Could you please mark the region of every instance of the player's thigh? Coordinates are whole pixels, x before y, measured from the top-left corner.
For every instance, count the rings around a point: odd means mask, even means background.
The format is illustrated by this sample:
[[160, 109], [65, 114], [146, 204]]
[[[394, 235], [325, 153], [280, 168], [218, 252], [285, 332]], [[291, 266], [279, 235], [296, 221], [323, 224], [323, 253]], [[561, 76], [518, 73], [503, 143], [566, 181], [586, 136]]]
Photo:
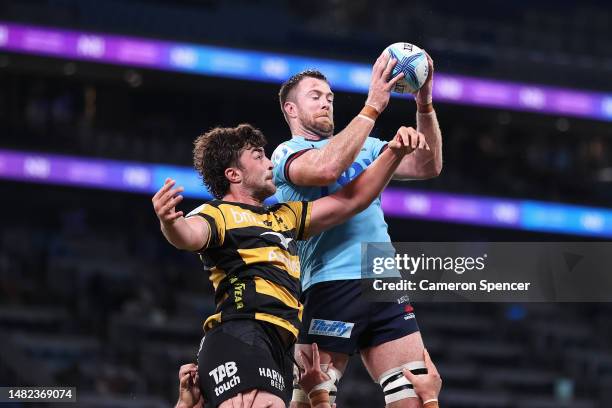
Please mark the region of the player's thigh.
[[[424, 346], [420, 332], [415, 332], [403, 337], [361, 350], [362, 359], [366, 368], [374, 380], [378, 382], [382, 374], [410, 362], [423, 360], [423, 350]], [[422, 405], [418, 398], [405, 398], [400, 400], [388, 403], [386, 408], [420, 408]]]
[[264, 391], [255, 389], [243, 392], [222, 403], [218, 408], [285, 408], [286, 406], [283, 400], [274, 394]]
[[[344, 353], [334, 352], [325, 350], [319, 347], [320, 362], [323, 366], [333, 362], [333, 366], [343, 374], [348, 364], [349, 359], [349, 355]], [[298, 363], [302, 364], [301, 351], [312, 361], [312, 344], [296, 344], [294, 354], [295, 352], [295, 359]]]
[[[331, 362], [335, 368], [343, 374], [347, 367], [350, 356], [344, 353], [334, 352], [329, 351], [319, 348], [320, 361], [321, 365], [329, 365]], [[300, 351], [307, 355], [312, 362], [312, 344], [295, 344], [295, 360], [301, 365], [303, 365]], [[294, 401], [291, 401], [290, 408], [310, 408], [310, 404], [305, 404]]]
[[417, 331], [397, 339], [393, 340], [361, 350], [361, 354], [364, 365], [373, 379], [377, 381], [383, 373], [391, 369], [402, 366], [404, 364], [414, 361], [422, 361], [424, 345], [420, 332]]

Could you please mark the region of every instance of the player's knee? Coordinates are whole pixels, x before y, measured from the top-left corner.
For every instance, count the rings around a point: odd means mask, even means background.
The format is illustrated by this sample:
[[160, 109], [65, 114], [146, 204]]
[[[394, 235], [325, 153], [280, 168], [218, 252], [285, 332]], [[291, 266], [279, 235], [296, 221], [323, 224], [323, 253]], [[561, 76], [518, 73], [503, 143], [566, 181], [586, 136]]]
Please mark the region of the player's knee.
[[383, 390], [386, 406], [396, 406], [395, 402], [411, 398], [418, 398], [410, 381], [404, 376], [403, 372], [404, 368], [410, 370], [414, 375], [427, 374], [427, 370], [424, 361], [413, 361], [401, 366], [393, 368], [385, 372], [379, 377], [378, 382]]
[[269, 392], [259, 390], [253, 402], [249, 407], [245, 406], [244, 408], [286, 408], [284, 401], [279, 397]]

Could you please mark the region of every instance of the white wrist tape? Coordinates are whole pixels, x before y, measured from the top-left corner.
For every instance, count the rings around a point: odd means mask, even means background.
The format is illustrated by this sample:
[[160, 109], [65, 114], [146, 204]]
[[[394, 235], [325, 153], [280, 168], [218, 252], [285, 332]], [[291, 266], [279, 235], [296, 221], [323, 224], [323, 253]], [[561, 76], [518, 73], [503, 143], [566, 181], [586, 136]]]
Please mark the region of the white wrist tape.
[[[329, 393], [330, 405], [333, 405], [335, 401], [337, 393], [337, 386], [339, 381], [342, 376], [341, 372], [333, 367], [329, 368], [327, 364], [321, 364], [321, 370], [325, 372], [330, 378], [330, 379], [319, 384], [312, 388], [311, 393], [315, 391], [323, 389]], [[306, 394], [297, 383], [294, 383], [292, 401], [310, 405], [309, 395]]]
[[298, 386], [294, 386], [292, 397], [292, 401], [310, 406], [310, 401], [308, 395]]
[[329, 394], [330, 405], [333, 405], [335, 401], [337, 393], [337, 386], [342, 375], [342, 373], [338, 370], [333, 367], [329, 368], [327, 364], [321, 364], [321, 368], [330, 378], [330, 379], [313, 387], [310, 393], [321, 389], [326, 390]]
[[362, 114], [359, 114], [356, 116], [362, 119], [364, 119], [373, 123], [375, 123], [375, 120]]

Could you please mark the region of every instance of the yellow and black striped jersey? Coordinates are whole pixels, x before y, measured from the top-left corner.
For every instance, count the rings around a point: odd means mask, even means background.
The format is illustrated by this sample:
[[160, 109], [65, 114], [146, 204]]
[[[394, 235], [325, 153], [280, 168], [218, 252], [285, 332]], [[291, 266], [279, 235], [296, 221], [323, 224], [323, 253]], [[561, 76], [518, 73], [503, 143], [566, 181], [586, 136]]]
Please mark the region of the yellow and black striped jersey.
[[210, 279], [215, 290], [216, 313], [205, 320], [204, 329], [208, 330], [216, 324], [233, 319], [249, 318], [268, 322], [283, 328], [296, 337], [299, 331], [303, 306], [299, 303], [300, 287], [300, 264], [297, 252], [297, 241], [308, 238], [312, 202], [288, 202], [266, 207], [259, 207], [240, 203], [214, 200], [195, 209], [188, 216], [198, 215], [208, 222], [211, 232], [209, 241], [200, 253], [202, 260], [210, 269]]

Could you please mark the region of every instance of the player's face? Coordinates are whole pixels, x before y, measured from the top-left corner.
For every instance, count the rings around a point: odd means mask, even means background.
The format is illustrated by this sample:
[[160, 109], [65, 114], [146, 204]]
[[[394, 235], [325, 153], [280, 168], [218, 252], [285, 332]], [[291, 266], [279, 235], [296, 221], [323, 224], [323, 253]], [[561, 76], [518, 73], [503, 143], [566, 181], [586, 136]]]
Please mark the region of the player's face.
[[329, 137], [333, 135], [334, 126], [333, 113], [333, 101], [334, 95], [330, 88], [328, 83], [322, 80], [310, 77], [303, 78], [296, 88], [295, 97], [295, 102], [297, 107], [298, 119], [303, 127], [321, 137]]
[[243, 151], [240, 157], [240, 165], [243, 177], [243, 187], [251, 192], [254, 197], [262, 200], [272, 195], [276, 192], [276, 188], [273, 179], [272, 171], [273, 167], [272, 163], [265, 154], [264, 149], [260, 148], [251, 148]]

